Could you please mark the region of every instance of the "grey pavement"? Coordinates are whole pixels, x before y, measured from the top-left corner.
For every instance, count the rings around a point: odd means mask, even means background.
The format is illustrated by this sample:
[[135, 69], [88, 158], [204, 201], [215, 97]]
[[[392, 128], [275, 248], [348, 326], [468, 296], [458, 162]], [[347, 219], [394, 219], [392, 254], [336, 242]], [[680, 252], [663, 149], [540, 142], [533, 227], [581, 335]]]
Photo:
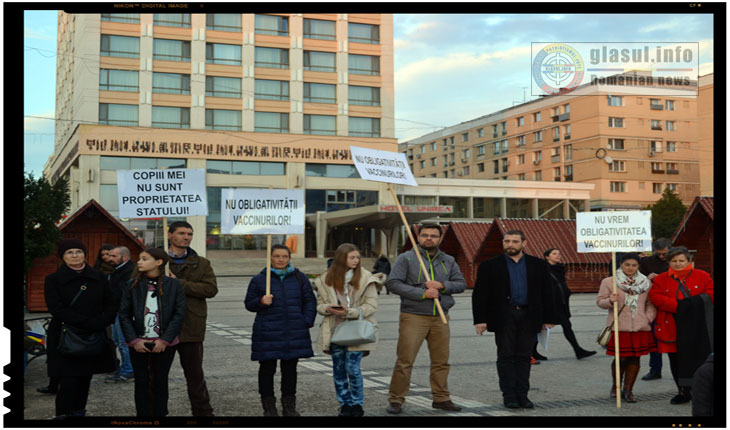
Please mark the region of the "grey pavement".
[[[411, 389], [402, 414], [395, 416], [386, 413], [389, 381], [396, 358], [399, 300], [396, 295], [379, 294], [378, 320], [380, 337], [376, 351], [362, 361], [365, 389], [365, 416], [414, 417], [448, 416], [455, 417], [631, 417], [677, 417], [679, 422], [687, 422], [691, 414], [691, 404], [671, 405], [669, 401], [676, 391], [665, 355], [662, 379], [651, 381], [637, 380], [634, 390], [637, 404], [622, 402], [620, 410], [609, 396], [611, 385], [610, 358], [595, 342], [595, 336], [604, 325], [607, 312], [595, 306], [596, 294], [575, 294], [571, 297], [572, 323], [580, 344], [586, 349], [598, 351], [596, 355], [582, 360], [576, 359], [559, 326], [550, 333], [549, 351], [538, 350], [550, 359], [532, 367], [529, 397], [536, 404], [534, 409], [508, 410], [502, 406], [496, 368], [496, 348], [493, 334], [477, 336], [472, 325], [471, 308], [471, 290], [456, 296], [456, 305], [451, 311], [451, 349], [449, 385], [453, 401], [464, 408], [458, 413], [431, 409], [428, 350], [424, 343], [414, 366]], [[208, 300], [208, 325], [205, 343], [204, 369], [213, 407], [217, 416], [237, 417], [260, 416], [262, 412], [257, 387], [258, 364], [250, 359], [251, 329], [255, 315], [245, 310], [243, 300], [250, 276], [236, 277], [229, 275], [218, 279], [220, 292], [214, 299]], [[334, 416], [338, 410], [331, 373], [331, 358], [316, 350], [317, 333], [322, 317], [318, 316], [311, 333], [315, 356], [299, 362], [297, 405], [302, 416]], [[134, 416], [133, 382], [104, 383], [104, 375], [94, 375], [87, 407], [89, 416]], [[30, 362], [24, 384], [25, 419], [51, 419], [54, 414], [54, 397], [37, 393], [35, 388], [47, 385], [44, 357]], [[191, 416], [182, 370], [176, 358], [170, 373], [170, 416]], [[648, 371], [648, 356], [642, 357], [640, 377]], [[38, 317], [44, 314], [30, 314], [25, 317]]]

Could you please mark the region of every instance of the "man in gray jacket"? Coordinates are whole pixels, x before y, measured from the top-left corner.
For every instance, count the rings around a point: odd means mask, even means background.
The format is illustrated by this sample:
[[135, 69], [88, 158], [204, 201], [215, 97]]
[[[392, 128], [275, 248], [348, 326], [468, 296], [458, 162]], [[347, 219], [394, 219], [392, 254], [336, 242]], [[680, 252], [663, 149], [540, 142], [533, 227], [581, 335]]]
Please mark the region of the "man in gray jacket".
[[[452, 294], [462, 293], [466, 287], [466, 282], [454, 258], [440, 251], [438, 247], [442, 238], [442, 231], [439, 225], [428, 224], [421, 227], [418, 237], [418, 250], [410, 250], [398, 256], [392, 268], [386, 283], [387, 290], [400, 296], [401, 301], [397, 358], [389, 389], [389, 405], [386, 411], [393, 414], [400, 413], [410, 386], [410, 381], [413, 364], [424, 339], [427, 340], [431, 362], [430, 378], [433, 400], [432, 407], [449, 411], [461, 411], [460, 407], [451, 402], [447, 384], [449, 369], [449, 353], [450, 331], [448, 325], [443, 324], [437, 310], [434, 299], [438, 299], [448, 320], [448, 311], [455, 303]], [[427, 282], [415, 252], [420, 252], [431, 281]]]

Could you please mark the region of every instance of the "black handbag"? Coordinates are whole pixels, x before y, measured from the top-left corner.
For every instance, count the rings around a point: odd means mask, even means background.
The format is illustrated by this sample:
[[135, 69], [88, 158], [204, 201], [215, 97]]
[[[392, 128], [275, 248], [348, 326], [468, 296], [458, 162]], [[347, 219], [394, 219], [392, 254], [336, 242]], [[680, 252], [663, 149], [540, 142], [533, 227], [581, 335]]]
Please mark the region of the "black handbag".
[[[58, 350], [61, 355], [68, 358], [77, 358], [95, 356], [102, 354], [106, 350], [107, 342], [106, 332], [102, 330], [92, 330], [82, 329], [62, 322], [61, 331], [58, 347]], [[79, 297], [88, 286], [82, 285], [79, 291], [73, 298], [69, 307], [72, 307]]]

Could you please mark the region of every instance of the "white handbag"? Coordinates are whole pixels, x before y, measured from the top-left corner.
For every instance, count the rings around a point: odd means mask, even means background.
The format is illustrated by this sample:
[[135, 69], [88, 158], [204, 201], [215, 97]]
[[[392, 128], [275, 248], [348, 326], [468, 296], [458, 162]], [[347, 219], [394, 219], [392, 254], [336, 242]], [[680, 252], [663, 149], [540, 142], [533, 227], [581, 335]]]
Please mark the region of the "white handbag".
[[355, 346], [375, 342], [376, 338], [374, 325], [370, 321], [362, 319], [362, 311], [359, 307], [359, 318], [356, 320], [348, 320], [337, 325], [330, 340], [331, 343], [342, 346]]

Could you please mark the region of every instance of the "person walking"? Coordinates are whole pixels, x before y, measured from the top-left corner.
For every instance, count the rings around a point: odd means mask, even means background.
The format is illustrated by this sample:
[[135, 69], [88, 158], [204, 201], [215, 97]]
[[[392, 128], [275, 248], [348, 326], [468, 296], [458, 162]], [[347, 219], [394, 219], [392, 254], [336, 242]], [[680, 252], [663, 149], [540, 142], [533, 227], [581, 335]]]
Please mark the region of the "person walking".
[[278, 359], [280, 361], [281, 377], [281, 400], [283, 416], [299, 416], [296, 405], [297, 364], [299, 359], [313, 357], [309, 328], [313, 327], [316, 314], [316, 300], [310, 283], [306, 276], [291, 264], [291, 252], [285, 245], [272, 245], [271, 255], [270, 294], [266, 294], [266, 268], [251, 279], [245, 298], [245, 309], [256, 313], [252, 332], [251, 360], [259, 362], [258, 385], [265, 416], [278, 416], [274, 391], [274, 376]]
[[[608, 309], [607, 326], [614, 324], [614, 302], [618, 308], [619, 355], [620, 375], [622, 386], [622, 399], [629, 403], [636, 403], [632, 390], [640, 369], [640, 357], [656, 350], [656, 345], [651, 332], [651, 322], [656, 318], [656, 308], [649, 299], [649, 291], [652, 283], [639, 270], [639, 256], [634, 253], [625, 253], [621, 259], [621, 266], [615, 271], [617, 292], [613, 294], [613, 277], [609, 277], [602, 280], [597, 298], [597, 305], [603, 309]], [[611, 364], [611, 373], [613, 382], [610, 393], [611, 397], [616, 397], [616, 362], [615, 357]], [[615, 356], [615, 332], [613, 329], [608, 343], [606, 354]]]
[[[448, 387], [450, 326], [443, 323], [438, 313], [434, 299], [438, 299], [448, 320], [448, 311], [455, 303], [453, 294], [462, 293], [466, 287], [466, 282], [454, 258], [446, 254], [439, 249], [443, 233], [440, 226], [435, 224], [427, 224], [420, 227], [417, 247], [399, 255], [393, 265], [385, 287], [391, 292], [400, 296], [399, 333], [397, 347], [397, 358], [390, 382], [387, 412], [393, 414], [401, 413], [410, 387], [411, 374], [416, 357], [424, 339], [427, 342], [431, 364], [430, 371], [430, 382], [433, 399], [432, 408], [459, 412], [462, 408], [451, 401]], [[432, 281], [425, 281], [425, 276], [417, 258], [416, 252], [420, 253]]]
[[186, 312], [182, 328], [179, 337], [180, 342], [176, 349], [187, 384], [187, 390], [193, 416], [213, 416], [213, 412], [203, 370], [203, 342], [205, 338], [207, 313], [206, 299], [215, 297], [218, 292], [216, 277], [209, 261], [205, 258], [200, 256], [189, 246], [193, 236], [193, 230], [190, 224], [184, 221], [177, 221], [170, 224], [168, 233], [169, 247], [169, 277], [179, 280], [184, 287], [186, 298]]
[[708, 336], [698, 330], [689, 334], [680, 343], [679, 331], [685, 329], [678, 317], [680, 306], [687, 305], [692, 298], [704, 294], [708, 295], [710, 300], [714, 302], [714, 283], [709, 273], [702, 270], [693, 268], [691, 256], [686, 247], [676, 247], [670, 249], [667, 258], [670, 266], [667, 272], [661, 273], [654, 278], [653, 286], [649, 292], [649, 297], [658, 310], [654, 332], [658, 343], [657, 348], [659, 352], [668, 354], [672, 376], [678, 389], [678, 394], [671, 399], [671, 404], [680, 404], [689, 402], [692, 398], [691, 393], [691, 378], [697, 367], [691, 368], [680, 368], [680, 354], [690, 357], [698, 354], [702, 360], [709, 354]]
[[479, 266], [472, 298], [473, 321], [477, 335], [482, 335], [485, 331], [494, 332], [497, 349], [497, 368], [504, 405], [508, 408], [534, 408], [534, 404], [528, 399], [531, 351], [537, 334], [544, 328], [551, 328], [559, 322], [554, 315], [550, 270], [547, 263], [541, 259], [524, 253], [526, 238], [523, 232], [518, 230], [510, 230], [505, 233], [502, 242], [504, 253], [483, 262]]
[[44, 288], [47, 307], [52, 316], [47, 333], [48, 372], [51, 378], [58, 378], [58, 387], [55, 400], [55, 419], [85, 416], [91, 380], [94, 374], [106, 373], [114, 370], [115, 360], [111, 355], [111, 349], [105, 349], [103, 353], [82, 357], [73, 357], [62, 354], [59, 350], [62, 332], [67, 325], [77, 329], [104, 333], [105, 327], [113, 323], [119, 304], [119, 299], [110, 286], [106, 276], [86, 263], [86, 246], [79, 239], [63, 239], [58, 246], [58, 256], [64, 261], [56, 272], [46, 277]]
[[344, 243], [337, 248], [332, 267], [314, 280], [317, 292], [317, 312], [325, 317], [321, 324], [317, 344], [321, 351], [332, 356], [334, 385], [337, 399], [341, 406], [339, 416], [363, 417], [364, 393], [363, 378], [361, 370], [361, 359], [376, 349], [376, 342], [350, 346], [342, 346], [331, 342], [332, 334], [337, 326], [347, 320], [362, 318], [372, 323], [376, 328], [377, 339], [377, 322], [375, 316], [378, 306], [377, 295], [387, 279], [384, 273], [372, 274], [361, 266], [361, 256], [358, 248], [354, 244]]
[[[640, 272], [653, 282], [654, 278], [659, 274], [666, 272], [669, 267], [667, 256], [672, 243], [669, 239], [663, 238], [658, 238], [652, 244], [653, 252], [651, 256], [641, 259], [639, 269]], [[649, 363], [650, 371], [640, 379], [645, 381], [655, 380], [661, 378], [662, 362], [662, 354], [659, 352], [651, 352]], [[654, 329], [656, 320], [652, 322], [652, 336]]]
[[[131, 279], [135, 266], [130, 260], [131, 256], [128, 248], [124, 246], [118, 246], [109, 251], [109, 261], [114, 267], [114, 272], [108, 277], [112, 288], [121, 298], [123, 293], [127, 286], [127, 282]], [[122, 382], [135, 378], [129, 352], [120, 324], [119, 315], [117, 315], [112, 328], [112, 337], [119, 351], [121, 359], [121, 363], [119, 368], [115, 374], [106, 378], [105, 382], [111, 383]]]
[[[550, 264], [550, 271], [553, 282], [553, 297], [555, 301], [555, 315], [562, 327], [564, 336], [572, 346], [577, 359], [582, 359], [596, 354], [596, 351], [589, 351], [584, 349], [579, 345], [570, 321], [571, 314], [570, 312], [569, 299], [572, 292], [568, 287], [565, 276], [565, 265], [561, 263], [561, 255], [560, 250], [553, 248], [549, 248], [543, 252], [545, 260]], [[547, 360], [547, 357], [540, 355], [537, 351], [537, 342], [534, 343], [532, 356], [539, 360]]]
[[175, 347], [179, 342], [178, 335], [182, 327], [185, 316], [185, 294], [182, 284], [177, 280], [163, 275], [163, 269], [169, 259], [168, 255], [160, 248], [149, 248], [141, 253], [137, 266], [139, 274], [134, 280], [129, 280], [122, 293], [119, 316], [124, 338], [129, 339], [128, 343], [131, 362], [136, 376], [134, 395], [137, 417], [165, 417], [168, 413], [168, 376], [175, 354]]

